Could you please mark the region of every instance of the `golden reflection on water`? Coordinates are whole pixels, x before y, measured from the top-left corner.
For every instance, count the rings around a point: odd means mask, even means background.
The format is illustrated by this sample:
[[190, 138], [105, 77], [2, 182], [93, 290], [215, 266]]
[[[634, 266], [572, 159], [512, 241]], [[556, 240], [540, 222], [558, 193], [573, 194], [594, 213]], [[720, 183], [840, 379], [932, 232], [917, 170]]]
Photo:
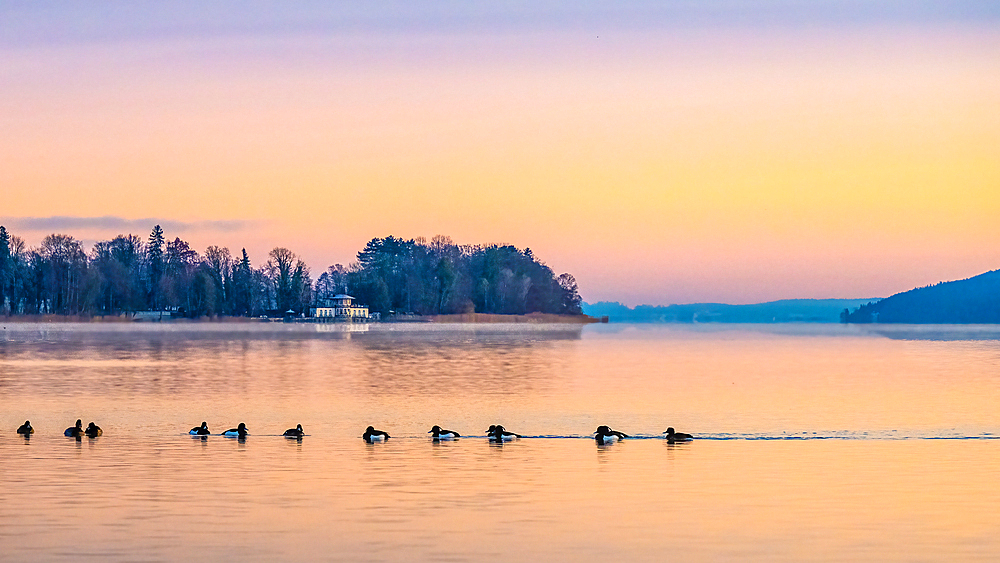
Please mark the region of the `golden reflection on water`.
[[999, 468], [994, 441], [708, 441], [678, 447], [648, 439], [601, 448], [583, 439], [527, 439], [497, 448], [478, 438], [434, 445], [426, 440], [403, 440], [374, 445], [309, 436], [301, 442], [273, 437], [248, 438], [245, 443], [224, 439], [153, 438], [135, 444], [101, 438], [94, 440], [34, 439], [28, 448], [42, 450], [45, 456], [24, 455], [13, 468], [11, 440], [4, 438], [3, 540], [14, 560], [29, 560], [58, 546], [68, 555], [122, 559], [141, 552], [167, 560], [192, 558], [394, 560], [403, 552], [414, 561], [445, 557], [461, 560], [661, 560], [665, 557], [687, 560], [970, 560], [998, 554], [994, 506], [1000, 499], [995, 480]]
[[[1000, 440], [991, 439], [999, 426], [998, 340], [897, 340], [834, 328], [791, 334], [740, 327], [710, 330], [669, 327], [589, 327], [582, 332], [531, 328], [410, 328], [343, 335], [283, 327], [128, 331], [84, 328], [22, 328], [0, 340], [0, 425], [0, 537], [4, 560], [219, 560], [694, 561], [995, 560], [1000, 554], [995, 508], [1000, 500]], [[671, 445], [660, 439], [638, 439], [600, 448], [588, 437], [599, 423], [642, 437], [659, 435], [667, 425], [704, 437], [692, 443]], [[244, 441], [214, 436], [202, 439], [184, 434], [204, 419], [216, 433], [245, 421], [252, 434]], [[497, 447], [482, 437], [487, 425], [499, 422], [522, 435], [566, 438], [527, 438]], [[60, 435], [77, 417], [103, 426], [105, 436], [77, 441]], [[433, 444], [426, 433], [434, 423], [477, 437]], [[395, 436], [384, 444], [364, 444], [359, 435], [369, 423]], [[298, 422], [311, 434], [300, 441], [278, 436]], [[12, 433], [27, 418], [37, 430], [28, 441]], [[834, 439], [777, 440], [786, 436]], [[982, 439], [923, 439], [966, 436]]]

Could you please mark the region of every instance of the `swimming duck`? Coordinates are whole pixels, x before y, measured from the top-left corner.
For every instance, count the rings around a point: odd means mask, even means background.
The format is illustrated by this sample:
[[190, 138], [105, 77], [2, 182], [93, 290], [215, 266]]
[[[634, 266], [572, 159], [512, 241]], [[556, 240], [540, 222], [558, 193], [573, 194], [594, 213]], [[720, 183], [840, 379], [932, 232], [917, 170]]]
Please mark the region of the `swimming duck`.
[[428, 433], [432, 434], [432, 439], [437, 440], [449, 440], [460, 437], [459, 433], [449, 430], [445, 430], [436, 424]]
[[35, 432], [29, 421], [26, 420], [24, 424], [20, 426], [17, 430], [17, 434], [25, 435], [29, 435]]
[[301, 424], [297, 424], [296, 428], [286, 430], [282, 435], [286, 437], [297, 438], [302, 438], [305, 434]]
[[490, 441], [498, 442], [514, 440], [514, 439], [521, 438], [521, 435], [512, 432], [506, 431], [502, 425], [491, 425], [486, 433]]
[[621, 432], [612, 430], [607, 425], [602, 425], [597, 428], [595, 438], [598, 445], [603, 445], [610, 444], [628, 437], [629, 436]]
[[200, 426], [192, 428], [189, 432], [189, 434], [194, 435], [209, 435], [210, 433], [207, 422], [203, 421]]
[[666, 434], [665, 438], [668, 440], [668, 443], [673, 443], [678, 442], [689, 441], [693, 440], [693, 436], [689, 434], [675, 432], [674, 427], [669, 427], [665, 430], [664, 434]]
[[223, 436], [244, 438], [248, 435], [248, 431], [244, 423], [241, 422], [236, 429], [230, 429], [223, 432]]
[[90, 422], [88, 426], [84, 431], [84, 432], [87, 437], [94, 438], [103, 435], [103, 430], [93, 422]]
[[377, 430], [372, 427], [374, 426], [368, 426], [365, 432], [362, 437], [366, 442], [370, 443], [378, 441], [382, 441], [387, 440], [390, 438], [389, 434], [383, 431]]
[[67, 428], [64, 432], [64, 436], [69, 437], [78, 437], [82, 436], [83, 432], [82, 424], [82, 420], [78, 419], [74, 427]]

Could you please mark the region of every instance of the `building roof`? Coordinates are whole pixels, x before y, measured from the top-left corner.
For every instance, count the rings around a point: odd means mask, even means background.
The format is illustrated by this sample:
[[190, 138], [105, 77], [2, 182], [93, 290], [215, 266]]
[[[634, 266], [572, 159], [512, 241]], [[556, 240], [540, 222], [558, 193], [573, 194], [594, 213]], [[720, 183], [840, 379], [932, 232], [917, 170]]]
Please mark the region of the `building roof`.
[[346, 294], [338, 294], [334, 296], [334, 299], [343, 299], [345, 298], [350, 299], [354, 299], [354, 297]]

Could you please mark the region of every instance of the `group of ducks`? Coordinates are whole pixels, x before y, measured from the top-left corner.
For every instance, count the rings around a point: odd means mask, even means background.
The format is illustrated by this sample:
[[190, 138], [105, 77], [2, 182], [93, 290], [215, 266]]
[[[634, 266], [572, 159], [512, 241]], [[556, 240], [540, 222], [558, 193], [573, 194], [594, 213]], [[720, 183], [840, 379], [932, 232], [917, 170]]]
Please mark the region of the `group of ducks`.
[[[499, 425], [491, 425], [486, 433], [491, 441], [502, 441], [521, 437], [520, 435], [504, 431], [503, 427]], [[433, 441], [450, 440], [461, 437], [459, 433], [451, 430], [443, 429], [435, 424], [429, 432]], [[362, 437], [367, 443], [380, 442], [389, 439], [390, 435], [386, 431], [377, 430], [372, 426], [368, 426]]]
[[[594, 438], [599, 446], [611, 444], [629, 437], [629, 435], [603, 425], [597, 427]], [[485, 435], [492, 442], [507, 442], [522, 437], [515, 432], [511, 432], [499, 424], [491, 424]], [[427, 432], [435, 442], [443, 440], [453, 440], [463, 436], [453, 430], [446, 430], [436, 424]], [[374, 426], [369, 426], [360, 437], [370, 444], [374, 442], [384, 442], [390, 438], [389, 433], [383, 430], [376, 430]], [[668, 443], [688, 442], [694, 439], [692, 435], [674, 431], [672, 426], [664, 431]], [[239, 426], [225, 431], [221, 435], [243, 438], [247, 437], [247, 426], [241, 422]], [[282, 435], [288, 438], [300, 438], [305, 435], [301, 423], [294, 428], [290, 428]], [[190, 433], [195, 435], [206, 436], [210, 433], [206, 422], [202, 422], [200, 426], [193, 427]]]
[[[94, 438], [103, 435], [103, 430], [92, 421], [85, 430], [82, 425], [82, 420], [78, 419], [73, 427], [67, 428], [64, 432], [65, 436], [79, 439], [83, 436]], [[595, 432], [595, 439], [598, 445], [607, 445], [629, 437], [627, 434], [613, 430], [609, 426], [600, 425]], [[491, 442], [504, 442], [520, 438], [521, 435], [508, 431], [501, 425], [490, 425], [487, 435]], [[461, 437], [458, 432], [444, 429], [435, 424], [429, 432], [433, 441], [450, 440]], [[362, 436], [365, 442], [369, 443], [387, 441], [391, 436], [386, 432], [378, 430], [369, 425]], [[668, 427], [664, 433], [668, 443], [684, 442], [693, 440], [693, 435], [676, 432], [673, 427]], [[237, 427], [221, 432], [222, 436], [244, 439], [250, 432], [242, 421]], [[282, 433], [285, 438], [301, 438], [306, 435], [301, 424]], [[206, 421], [188, 431], [190, 435], [207, 436], [211, 434]], [[29, 436], [35, 431], [28, 420], [16, 430], [18, 434]]]
[[[603, 425], [598, 427], [595, 433], [595, 438], [599, 446], [613, 443], [629, 437], [629, 436], [621, 432], [613, 430], [609, 427]], [[670, 444], [691, 441], [695, 438], [691, 434], [676, 432], [673, 427], [668, 427], [664, 432], [666, 440]]]
[[[93, 422], [90, 422], [87, 428], [83, 428], [82, 420], [78, 419], [74, 426], [67, 428], [64, 432], [64, 436], [78, 438], [85, 436], [93, 438], [103, 435], [103, 430]], [[17, 434], [27, 436], [29, 436], [34, 433], [34, 429], [27, 419], [24, 424], [18, 427]]]
[[[220, 434], [223, 436], [244, 439], [250, 432], [242, 421], [237, 427], [225, 431]], [[306, 435], [301, 424], [297, 424], [296, 428], [292, 428], [285, 431], [282, 436], [292, 438], [301, 438]], [[190, 430], [188, 434], [200, 436], [207, 436], [211, 434], [207, 424], [204, 420], [201, 425]]]

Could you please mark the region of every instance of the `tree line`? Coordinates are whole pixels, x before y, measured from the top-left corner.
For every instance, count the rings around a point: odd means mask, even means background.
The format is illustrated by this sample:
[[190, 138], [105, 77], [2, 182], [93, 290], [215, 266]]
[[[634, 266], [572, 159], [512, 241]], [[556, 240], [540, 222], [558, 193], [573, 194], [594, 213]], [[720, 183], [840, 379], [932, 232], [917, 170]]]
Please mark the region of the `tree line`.
[[200, 317], [307, 314], [311, 307], [328, 305], [337, 293], [353, 294], [358, 302], [383, 315], [395, 313], [438, 314], [476, 312], [509, 314], [542, 313], [579, 314], [581, 301], [575, 279], [569, 273], [556, 276], [548, 266], [535, 259], [530, 249], [521, 250], [508, 245], [455, 245], [449, 237], [436, 236], [429, 244], [425, 239], [373, 238], [360, 252], [352, 265], [332, 265], [313, 282], [310, 269], [300, 257], [285, 247], [272, 248], [262, 266], [254, 267], [245, 249], [236, 255], [225, 247], [209, 246], [201, 255], [180, 237], [168, 240], [158, 224], [145, 239], [130, 234], [95, 243], [89, 252], [81, 241], [63, 233], [46, 236], [37, 248], [28, 247], [23, 240], [0, 226], [0, 315], [51, 314], [97, 316], [168, 310], [179, 316]]

